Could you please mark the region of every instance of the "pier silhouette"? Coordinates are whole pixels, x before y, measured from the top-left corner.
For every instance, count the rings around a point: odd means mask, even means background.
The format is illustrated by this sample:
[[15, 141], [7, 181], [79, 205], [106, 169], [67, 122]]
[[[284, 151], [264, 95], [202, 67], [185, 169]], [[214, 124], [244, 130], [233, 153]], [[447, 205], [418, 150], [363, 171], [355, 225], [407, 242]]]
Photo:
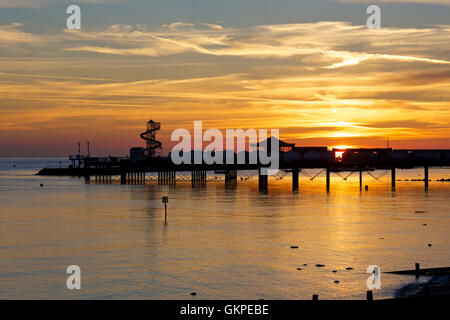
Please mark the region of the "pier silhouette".
[[[411, 169], [422, 167], [424, 171], [423, 183], [426, 190], [429, 186], [429, 168], [450, 166], [450, 150], [404, 150], [382, 149], [354, 149], [340, 150], [314, 147], [310, 148], [301, 147], [297, 149], [293, 147], [291, 151], [280, 151], [279, 169], [292, 173], [292, 189], [296, 191], [299, 187], [299, 172], [303, 169], [322, 169], [326, 176], [326, 188], [328, 192], [331, 188], [331, 173], [352, 172], [359, 172], [359, 186], [363, 189], [363, 172], [371, 172], [377, 170], [389, 170], [391, 174], [391, 185], [394, 190], [396, 186], [396, 169]], [[121, 184], [145, 184], [146, 173], [156, 173], [158, 177], [158, 183], [162, 185], [175, 185], [177, 172], [190, 172], [192, 186], [206, 185], [207, 172], [219, 172], [225, 175], [225, 182], [229, 184], [237, 181], [237, 170], [253, 170], [258, 172], [259, 188], [263, 190], [268, 190], [268, 176], [262, 172], [268, 165], [250, 163], [251, 154], [242, 150], [245, 154], [245, 163], [236, 163], [239, 155], [234, 153], [234, 163], [212, 164], [185, 164], [175, 165], [169, 157], [144, 158], [140, 160], [132, 160], [128, 158], [121, 158], [109, 157], [105, 158], [93, 157], [77, 157], [71, 158], [72, 164], [67, 168], [44, 168], [37, 174], [44, 175], [79, 176], [84, 177], [88, 181], [93, 177], [98, 181], [111, 181], [111, 176], [120, 176]], [[227, 152], [222, 152], [225, 161]], [[195, 153], [191, 152], [192, 160]]]
[[[258, 172], [258, 183], [260, 191], [268, 191], [268, 179], [267, 170], [271, 165], [262, 163], [258, 149], [265, 148], [266, 156], [272, 145], [278, 145], [279, 159], [278, 169], [292, 174], [292, 187], [294, 191], [299, 189], [299, 172], [304, 169], [322, 169], [326, 176], [326, 190], [331, 191], [331, 174], [343, 172], [358, 172], [360, 191], [363, 187], [363, 173], [378, 170], [389, 170], [391, 174], [391, 187], [396, 190], [396, 169], [412, 169], [423, 166], [424, 172], [423, 180], [426, 191], [429, 187], [429, 167], [437, 167], [450, 166], [450, 150], [444, 149], [405, 149], [395, 150], [391, 148], [334, 148], [330, 150], [326, 147], [298, 147], [294, 144], [285, 142], [274, 137], [253, 145], [258, 150], [250, 152], [245, 150], [236, 153], [232, 150], [203, 152], [202, 150], [195, 150], [183, 155], [189, 160], [177, 165], [173, 162], [170, 155], [162, 158], [162, 143], [156, 139], [156, 132], [161, 129], [161, 123], [150, 120], [147, 124], [147, 130], [139, 135], [146, 143], [146, 148], [134, 147], [130, 148], [130, 156], [126, 158], [111, 157], [91, 157], [89, 150], [87, 156], [81, 155], [79, 143], [77, 156], [68, 156], [72, 164], [66, 168], [44, 168], [37, 175], [61, 175], [85, 177], [86, 183], [90, 183], [92, 175], [97, 183], [111, 183], [113, 176], [120, 176], [120, 184], [146, 184], [146, 173], [157, 173], [158, 184], [175, 186], [177, 178], [177, 172], [190, 172], [190, 179], [193, 187], [205, 187], [207, 179], [207, 172], [224, 173], [226, 186], [236, 186], [238, 176], [237, 171], [247, 171], [252, 170]], [[212, 164], [204, 162], [206, 158], [216, 160]]]

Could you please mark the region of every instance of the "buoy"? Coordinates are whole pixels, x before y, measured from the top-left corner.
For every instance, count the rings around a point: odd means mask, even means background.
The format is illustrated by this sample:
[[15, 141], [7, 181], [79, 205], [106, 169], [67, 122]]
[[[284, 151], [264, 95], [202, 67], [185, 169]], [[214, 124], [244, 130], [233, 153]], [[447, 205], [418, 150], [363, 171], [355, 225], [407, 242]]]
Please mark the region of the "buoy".
[[331, 272], [336, 273], [337, 273], [337, 270], [334, 270]]
[[314, 266], [319, 267], [325, 267], [325, 265], [321, 264], [317, 264]]
[[336, 280], [333, 282], [337, 284], [341, 282], [337, 280]]
[[45, 185], [41, 184], [40, 183], [40, 187], [43, 187]]
[[428, 244], [428, 247], [431, 247], [432, 245], [433, 244]]
[[196, 296], [198, 294], [195, 292], [190, 293], [191, 296]]

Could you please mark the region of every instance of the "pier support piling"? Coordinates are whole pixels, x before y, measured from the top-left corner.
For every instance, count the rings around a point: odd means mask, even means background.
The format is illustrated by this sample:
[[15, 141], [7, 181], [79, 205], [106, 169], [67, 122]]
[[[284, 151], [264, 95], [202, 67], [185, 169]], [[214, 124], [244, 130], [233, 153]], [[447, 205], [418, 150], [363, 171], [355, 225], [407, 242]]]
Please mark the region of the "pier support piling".
[[395, 190], [396, 184], [396, 168], [394, 167], [392, 167], [391, 172], [391, 182], [392, 190]]
[[266, 174], [262, 174], [262, 169], [264, 168], [259, 168], [258, 183], [259, 181], [259, 191], [263, 192], [267, 192], [268, 190], [268, 175]]
[[293, 168], [292, 171], [292, 187], [293, 191], [298, 191], [299, 187], [299, 169], [297, 168]]
[[159, 171], [158, 174], [158, 184], [161, 185], [165, 185], [174, 186], [176, 182], [176, 172], [174, 171], [168, 170], [170, 171], [165, 170], [167, 171]]
[[192, 187], [194, 188], [201, 187], [205, 187], [206, 185], [206, 176], [207, 178], [206, 171], [204, 170], [192, 170], [191, 173], [191, 179]]
[[424, 178], [425, 186], [425, 190], [428, 190], [429, 184], [429, 168], [428, 166], [424, 166], [424, 173], [425, 177]]
[[121, 170], [121, 180], [120, 180], [122, 185], [126, 184], [127, 180], [127, 175], [125, 171]]
[[363, 172], [360, 168], [359, 175], [360, 191], [362, 191], [363, 183]]
[[331, 171], [330, 173], [330, 168], [326, 168], [326, 186], [327, 192], [330, 192], [330, 177]]
[[237, 183], [237, 170], [226, 170], [225, 173], [225, 187], [228, 188], [232, 189], [236, 187]]

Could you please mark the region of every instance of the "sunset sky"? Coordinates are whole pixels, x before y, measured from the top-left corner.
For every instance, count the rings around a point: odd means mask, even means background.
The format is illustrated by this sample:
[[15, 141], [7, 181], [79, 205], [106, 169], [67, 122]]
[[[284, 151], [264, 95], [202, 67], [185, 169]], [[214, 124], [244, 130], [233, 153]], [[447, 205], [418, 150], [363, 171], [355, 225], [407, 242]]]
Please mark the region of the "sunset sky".
[[[45, 156], [65, 156], [76, 152], [78, 142], [90, 141], [94, 155], [127, 155], [129, 147], [145, 145], [139, 137], [149, 119], [163, 122], [160, 137], [167, 153], [173, 144], [169, 142], [172, 131], [178, 128], [192, 129], [194, 120], [203, 120], [203, 128], [279, 128], [282, 139], [303, 146], [324, 146], [343, 145], [367, 147], [384, 147], [388, 136], [393, 148], [450, 148], [450, 0], [422, 0], [377, 1], [382, 11], [382, 29], [369, 31], [366, 26], [366, 8], [371, 2], [352, 0], [109, 0], [60, 1], [56, 0], [0, 0], [0, 157]], [[66, 6], [77, 3], [82, 8], [82, 30], [66, 30]]]

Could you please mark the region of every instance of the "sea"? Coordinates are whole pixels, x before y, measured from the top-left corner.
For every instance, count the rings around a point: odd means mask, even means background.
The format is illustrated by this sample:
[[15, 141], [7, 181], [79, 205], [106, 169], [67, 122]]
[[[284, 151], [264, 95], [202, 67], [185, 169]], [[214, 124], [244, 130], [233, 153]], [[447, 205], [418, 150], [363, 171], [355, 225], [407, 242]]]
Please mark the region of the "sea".
[[[428, 277], [389, 274], [389, 271], [414, 269], [416, 262], [422, 267], [450, 267], [450, 180], [450, 168], [431, 168], [429, 190], [424, 189], [423, 169], [397, 170], [397, 188], [392, 190], [389, 172], [383, 170], [363, 173], [363, 191], [359, 187], [359, 173], [332, 173], [330, 193], [326, 191], [325, 173], [320, 170], [303, 170], [300, 174], [300, 189], [293, 192], [290, 172], [282, 172], [270, 178], [268, 192], [259, 192], [254, 171], [239, 171], [236, 186], [225, 186], [223, 174], [211, 172], [205, 187], [193, 188], [189, 180], [189, 173], [179, 174], [176, 186], [160, 186], [150, 174], [145, 185], [120, 185], [119, 177], [113, 177], [111, 183], [86, 183], [84, 178], [38, 176], [36, 172], [45, 167], [66, 167], [67, 159], [9, 159], [0, 159], [0, 299], [226, 299], [267, 299], [310, 300], [315, 293], [322, 299], [365, 299], [367, 289], [373, 289], [374, 299], [394, 298], [405, 285], [428, 281]], [[81, 289], [70, 290], [67, 285], [69, 266], [79, 266]], [[375, 265], [380, 271], [379, 288], [374, 288], [367, 270]], [[166, 218], [163, 200], [164, 196], [168, 197]]]

